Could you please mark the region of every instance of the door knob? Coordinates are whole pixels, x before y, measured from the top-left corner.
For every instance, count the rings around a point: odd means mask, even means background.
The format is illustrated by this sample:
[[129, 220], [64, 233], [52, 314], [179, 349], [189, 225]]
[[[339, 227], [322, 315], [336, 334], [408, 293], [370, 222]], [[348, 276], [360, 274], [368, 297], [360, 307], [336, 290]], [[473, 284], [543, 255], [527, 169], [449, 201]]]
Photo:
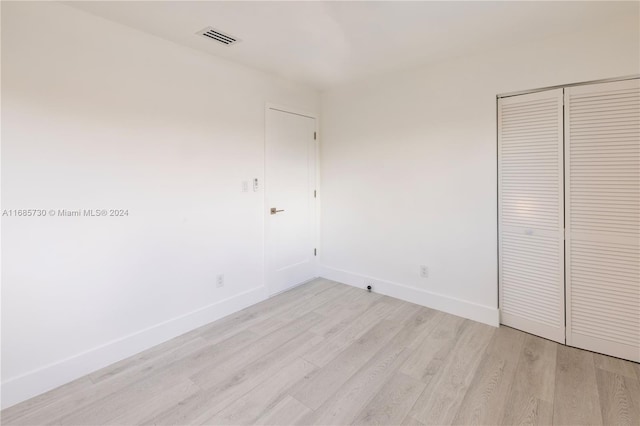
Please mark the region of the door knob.
[[279, 210], [278, 211], [276, 207], [272, 207], [270, 210], [271, 215], [274, 215], [279, 212], [283, 212], [285, 210]]

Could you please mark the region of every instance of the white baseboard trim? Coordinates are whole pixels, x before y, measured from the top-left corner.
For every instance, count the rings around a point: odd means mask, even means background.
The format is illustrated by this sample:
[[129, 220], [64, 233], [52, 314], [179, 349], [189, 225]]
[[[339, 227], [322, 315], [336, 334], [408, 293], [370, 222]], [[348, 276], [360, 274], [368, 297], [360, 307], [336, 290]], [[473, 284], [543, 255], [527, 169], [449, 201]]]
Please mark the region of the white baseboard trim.
[[147, 349], [245, 308], [266, 299], [267, 295], [266, 287], [260, 286], [185, 314], [163, 322], [46, 366], [7, 380], [1, 384], [1, 405], [3, 409], [48, 391]]
[[441, 311], [496, 327], [499, 326], [499, 310], [495, 308], [420, 289], [380, 279], [333, 268], [321, 266], [320, 271], [321, 277], [360, 288], [364, 288], [364, 281], [373, 283], [374, 292]]

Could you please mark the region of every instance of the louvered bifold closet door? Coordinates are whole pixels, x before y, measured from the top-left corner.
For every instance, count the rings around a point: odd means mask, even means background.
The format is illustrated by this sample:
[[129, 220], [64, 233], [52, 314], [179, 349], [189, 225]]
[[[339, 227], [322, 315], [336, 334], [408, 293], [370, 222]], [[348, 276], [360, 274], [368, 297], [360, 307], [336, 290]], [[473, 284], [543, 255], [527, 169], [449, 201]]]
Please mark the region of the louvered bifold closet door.
[[562, 89], [498, 99], [499, 218], [499, 270], [501, 323], [559, 342], [565, 342], [564, 315], [564, 274], [563, 157], [563, 138]]
[[640, 84], [639, 79], [574, 87], [565, 89], [565, 141], [567, 253], [567, 344], [640, 362]]

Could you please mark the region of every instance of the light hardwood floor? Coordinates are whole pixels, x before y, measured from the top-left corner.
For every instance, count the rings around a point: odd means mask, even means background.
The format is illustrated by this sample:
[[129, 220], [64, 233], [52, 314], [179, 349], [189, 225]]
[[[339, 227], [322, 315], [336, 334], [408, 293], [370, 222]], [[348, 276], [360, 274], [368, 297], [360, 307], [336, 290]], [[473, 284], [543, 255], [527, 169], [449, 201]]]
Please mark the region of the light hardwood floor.
[[331, 425], [354, 424], [409, 425], [446, 424], [619, 424], [640, 425], [640, 365], [561, 345], [506, 327], [495, 328], [416, 305], [325, 280], [318, 279], [165, 343], [1, 412], [3, 425], [186, 424], [318, 424]]

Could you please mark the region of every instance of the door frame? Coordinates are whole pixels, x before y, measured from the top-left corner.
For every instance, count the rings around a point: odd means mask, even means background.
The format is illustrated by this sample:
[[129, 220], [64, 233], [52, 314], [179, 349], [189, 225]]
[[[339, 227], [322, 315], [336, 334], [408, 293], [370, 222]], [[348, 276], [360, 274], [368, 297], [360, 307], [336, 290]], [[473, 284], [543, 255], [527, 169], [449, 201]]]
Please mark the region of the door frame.
[[[315, 180], [316, 194], [312, 219], [314, 232], [312, 237], [316, 250], [316, 255], [313, 260], [314, 275], [310, 280], [296, 284], [298, 286], [318, 277], [319, 271], [319, 255], [321, 251], [320, 242], [320, 206], [321, 202], [320, 179], [320, 148], [319, 117], [317, 113], [295, 107], [270, 102], [266, 102], [264, 112], [264, 134], [263, 155], [264, 159], [263, 168], [263, 226], [263, 283], [267, 299], [280, 293], [271, 293], [269, 288], [268, 275], [268, 269], [269, 265], [267, 261], [268, 245], [267, 233], [268, 221], [270, 216], [269, 207], [266, 202], [268, 185], [267, 178], [267, 155], [266, 157], [268, 114], [269, 110], [275, 110], [314, 119], [315, 126], [314, 130], [316, 135], [314, 150], [315, 158]], [[283, 292], [292, 288], [282, 291]]]

